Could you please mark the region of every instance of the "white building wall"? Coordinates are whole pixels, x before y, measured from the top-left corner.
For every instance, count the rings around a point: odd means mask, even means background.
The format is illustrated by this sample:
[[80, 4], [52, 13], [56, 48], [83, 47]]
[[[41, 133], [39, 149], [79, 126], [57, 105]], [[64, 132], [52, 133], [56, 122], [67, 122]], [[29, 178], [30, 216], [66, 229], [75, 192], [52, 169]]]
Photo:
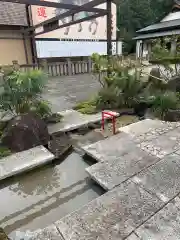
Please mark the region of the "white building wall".
[[[37, 39], [36, 44], [38, 58], [42, 58], [61, 57], [65, 57], [86, 56], [90, 56], [94, 53], [98, 53], [102, 55], [106, 55], [107, 53], [107, 43], [105, 42], [91, 41], [92, 42], [84, 41], [38, 41]], [[113, 55], [120, 54], [122, 53], [122, 44], [120, 41], [117, 48], [116, 43], [117, 42], [113, 42]]]

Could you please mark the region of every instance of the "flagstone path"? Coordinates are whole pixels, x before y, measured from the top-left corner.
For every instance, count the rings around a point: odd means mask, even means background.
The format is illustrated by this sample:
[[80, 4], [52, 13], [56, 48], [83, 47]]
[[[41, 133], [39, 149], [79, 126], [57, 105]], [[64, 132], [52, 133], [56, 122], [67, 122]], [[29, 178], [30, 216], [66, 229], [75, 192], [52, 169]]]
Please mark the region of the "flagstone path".
[[87, 171], [91, 177], [107, 190], [105, 194], [97, 198], [85, 206], [56, 222], [47, 230], [42, 230], [51, 232], [51, 228], [57, 230], [58, 238], [49, 237], [48, 239], [79, 240], [121, 240], [125, 239], [130, 240], [180, 240], [180, 221], [179, 217], [180, 211], [180, 123], [170, 123], [153, 120], [145, 120], [120, 129], [120, 133], [109, 138], [90, 145], [82, 147], [84, 152], [97, 160], [96, 164], [88, 168]]

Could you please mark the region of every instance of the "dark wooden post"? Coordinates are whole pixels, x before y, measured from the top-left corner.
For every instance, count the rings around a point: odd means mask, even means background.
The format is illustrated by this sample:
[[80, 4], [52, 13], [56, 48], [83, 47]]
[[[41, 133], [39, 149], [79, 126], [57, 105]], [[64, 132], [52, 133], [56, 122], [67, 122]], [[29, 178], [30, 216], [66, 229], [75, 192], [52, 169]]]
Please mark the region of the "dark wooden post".
[[72, 74], [72, 66], [71, 59], [69, 58], [67, 58], [67, 63], [68, 69], [67, 67], [68, 73], [68, 75], [71, 76]]
[[91, 73], [92, 71], [92, 62], [91, 57], [88, 57], [88, 73]]
[[38, 62], [40, 63], [39, 66], [40, 67], [41, 67], [44, 72], [47, 73], [48, 73], [48, 64], [47, 59], [42, 59]]
[[112, 0], [106, 0], [107, 2], [107, 55], [110, 56], [112, 55]]
[[[34, 35], [35, 31], [34, 30], [30, 32], [29, 31], [28, 35], [33, 35], [30, 38], [31, 50], [33, 63], [36, 64], [37, 64], [38, 60], [37, 59], [37, 55], [36, 44]], [[32, 24], [32, 16], [31, 7], [30, 5], [26, 5], [26, 13], [28, 26], [29, 28]]]

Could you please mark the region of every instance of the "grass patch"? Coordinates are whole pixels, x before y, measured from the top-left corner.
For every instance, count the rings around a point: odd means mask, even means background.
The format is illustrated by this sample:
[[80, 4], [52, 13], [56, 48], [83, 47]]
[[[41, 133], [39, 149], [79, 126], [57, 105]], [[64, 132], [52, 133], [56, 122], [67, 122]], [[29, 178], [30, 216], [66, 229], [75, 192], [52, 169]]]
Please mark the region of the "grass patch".
[[81, 102], [76, 105], [73, 109], [78, 111], [79, 112], [83, 114], [94, 114], [98, 112], [96, 106], [96, 100], [93, 99], [93, 100]]
[[2, 146], [0, 146], [0, 159], [4, 157], [6, 157], [12, 154], [10, 150], [6, 147]]

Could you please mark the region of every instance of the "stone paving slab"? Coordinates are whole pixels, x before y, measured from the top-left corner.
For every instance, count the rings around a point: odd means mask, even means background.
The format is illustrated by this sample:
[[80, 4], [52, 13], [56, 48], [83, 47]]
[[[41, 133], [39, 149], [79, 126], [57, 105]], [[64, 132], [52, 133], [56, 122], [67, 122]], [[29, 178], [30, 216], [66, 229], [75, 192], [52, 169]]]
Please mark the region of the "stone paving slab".
[[[101, 113], [94, 114], [90, 115], [82, 114], [77, 111], [73, 110], [65, 110], [67, 111], [59, 112], [59, 114], [63, 116], [61, 122], [54, 124], [50, 124], [48, 127], [49, 132], [50, 134], [54, 134], [60, 132], [65, 132], [74, 130], [87, 125], [91, 123], [95, 123], [101, 121], [102, 117]], [[119, 116], [119, 114], [116, 115]]]
[[178, 150], [180, 149], [180, 129], [178, 126], [177, 128], [155, 138], [150, 141], [143, 142], [138, 145], [141, 148], [145, 151], [160, 158], [162, 158], [167, 155], [173, 153]]
[[166, 122], [158, 120], [145, 119], [145, 120], [137, 122], [121, 128], [119, 130], [120, 132], [124, 132], [132, 136], [134, 141], [137, 143], [140, 143], [145, 141], [149, 141], [156, 138], [161, 135], [166, 133], [174, 129], [179, 126], [180, 126], [180, 123], [178, 122]]
[[61, 233], [65, 240], [93, 240], [100, 239], [109, 240], [108, 236], [113, 236], [113, 240], [127, 237], [134, 229], [140, 225], [151, 216], [160, 208], [162, 207], [163, 202], [156, 197], [150, 194], [132, 182], [127, 182], [122, 184], [114, 189], [99, 197], [80, 209], [65, 217], [59, 221], [55, 223], [58, 229]]
[[125, 240], [143, 240], [141, 239], [137, 236], [137, 235], [133, 233], [134, 234], [132, 234]]
[[98, 162], [109, 161], [116, 159], [117, 157], [127, 153], [133, 150], [133, 149], [136, 150], [137, 148], [135, 143], [133, 142], [131, 137], [127, 134], [122, 132], [110, 137], [103, 140], [90, 145], [84, 146], [82, 148], [84, 152], [98, 161]]
[[148, 191], [152, 192], [154, 194], [160, 199], [165, 202], [169, 201], [170, 200], [175, 197], [179, 192], [180, 194], [180, 156], [176, 154], [172, 154], [167, 156], [163, 159], [157, 163], [145, 170], [144, 170], [140, 173], [134, 177], [132, 179], [133, 182], [137, 183], [142, 187]]
[[151, 218], [136, 230], [137, 235], [141, 238], [138, 239], [145, 240], [179, 240], [180, 238], [180, 201], [179, 196], [169, 203], [160, 211]]
[[55, 225], [53, 224], [43, 229], [40, 229], [34, 232], [26, 232], [25, 234], [19, 233], [20, 237], [15, 237], [15, 239], [13, 238], [15, 240], [17, 239], [18, 240], [22, 239], [27, 240], [64, 240], [58, 231]]
[[54, 155], [45, 148], [46, 147], [41, 146], [37, 146], [37, 147], [11, 155], [7, 157], [0, 159], [0, 180], [2, 180], [4, 179], [23, 172], [27, 171], [44, 164], [54, 159]]
[[139, 148], [138, 147], [133, 149], [133, 151], [130, 150], [130, 152], [122, 155], [117, 156], [117, 158], [113, 160], [110, 161], [100, 162], [94, 165], [87, 168], [86, 170], [90, 175], [92, 179], [93, 179], [99, 184], [106, 190], [110, 190], [121, 183], [139, 172], [144, 169], [160, 160], [160, 159], [154, 156], [152, 156], [148, 154]]

